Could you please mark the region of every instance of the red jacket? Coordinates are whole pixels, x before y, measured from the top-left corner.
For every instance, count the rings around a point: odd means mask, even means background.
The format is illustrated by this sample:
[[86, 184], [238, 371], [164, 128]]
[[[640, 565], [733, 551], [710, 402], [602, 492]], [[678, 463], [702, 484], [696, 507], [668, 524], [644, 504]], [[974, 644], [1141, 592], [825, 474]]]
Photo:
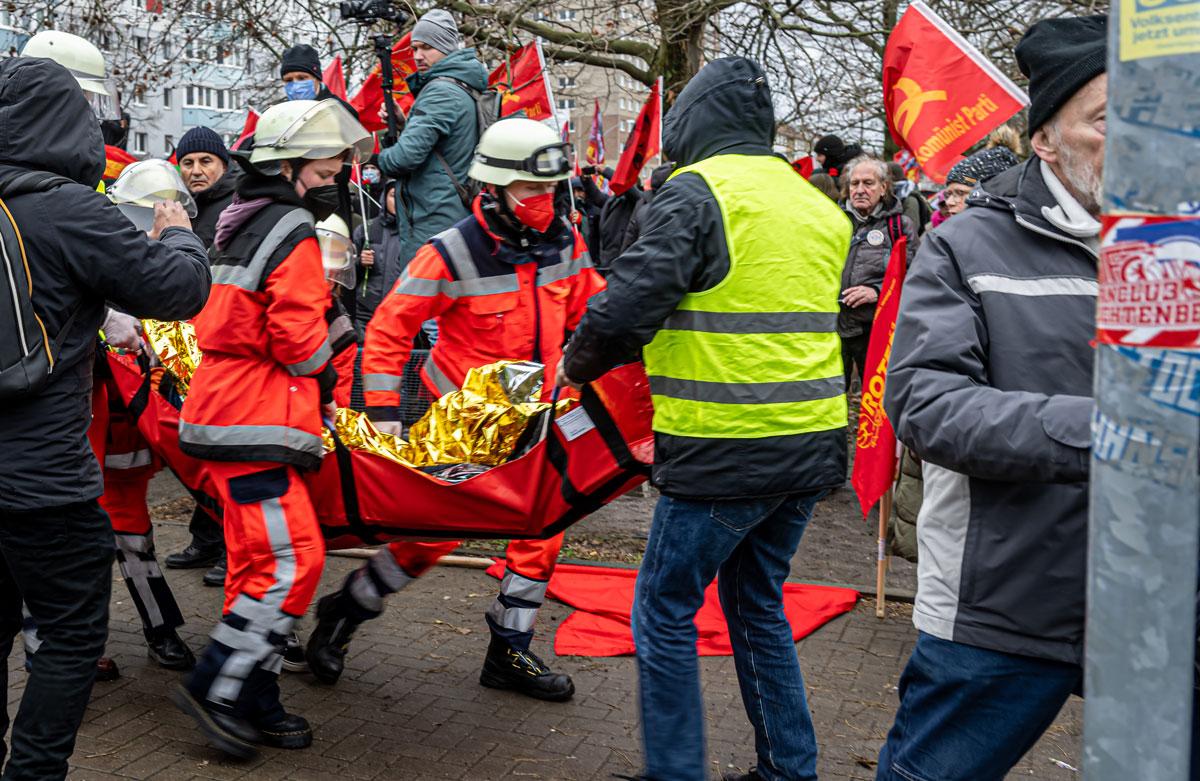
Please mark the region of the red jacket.
[[179, 440], [182, 451], [195, 457], [223, 461], [268, 461], [317, 468], [323, 455], [320, 407], [322, 394], [331, 398], [335, 378], [327, 319], [331, 299], [309, 211], [275, 202], [249, 217], [218, 250], [212, 263], [213, 287], [208, 303], [194, 321], [198, 342], [203, 354], [181, 412]]
[[[366, 411], [376, 420], [398, 420], [403, 369], [411, 354], [412, 340], [423, 322], [436, 316], [439, 327], [438, 340], [421, 373], [426, 386], [437, 397], [460, 388], [469, 370], [500, 360], [536, 360], [554, 371], [569, 333], [578, 325], [590, 297], [604, 288], [604, 279], [594, 270], [582, 237], [566, 223], [558, 239], [527, 248], [513, 247], [488, 229], [478, 198], [472, 215], [436, 237], [419, 250], [389, 295], [384, 298], [367, 328], [362, 364]], [[548, 381], [542, 391], [547, 398], [553, 389]]]

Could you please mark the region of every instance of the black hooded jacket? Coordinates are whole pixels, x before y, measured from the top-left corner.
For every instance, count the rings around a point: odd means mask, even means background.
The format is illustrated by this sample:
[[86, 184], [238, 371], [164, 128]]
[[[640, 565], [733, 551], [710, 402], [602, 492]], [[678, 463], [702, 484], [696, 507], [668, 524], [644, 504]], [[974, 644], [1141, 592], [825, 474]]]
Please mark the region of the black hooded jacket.
[[98, 329], [103, 322], [106, 300], [135, 316], [171, 320], [193, 317], [207, 300], [210, 276], [203, 245], [191, 231], [169, 227], [156, 242], [137, 230], [96, 187], [102, 176], [105, 159], [100, 128], [69, 71], [46, 59], [14, 58], [0, 62], [0, 166], [51, 172], [75, 181], [44, 192], [17, 195], [4, 200], [21, 232], [32, 279], [33, 305], [49, 333], [56, 334], [74, 314], [48, 386], [40, 394], [0, 405], [0, 511], [30, 510], [92, 500], [102, 493], [101, 471], [86, 437], [91, 418], [90, 397]]
[[[367, 225], [367, 236], [375, 256], [374, 264], [370, 267], [358, 266], [356, 287], [353, 298], [353, 320], [360, 339], [364, 338], [367, 325], [385, 296], [391, 291], [410, 260], [401, 258], [400, 222], [395, 214], [387, 212], [385, 206], [384, 210]], [[363, 225], [355, 229], [353, 238], [356, 249], [360, 252], [365, 248]], [[393, 180], [387, 182], [382, 191], [379, 202], [386, 205], [387, 193], [399, 184]]]
[[[588, 310], [565, 353], [567, 375], [577, 381], [592, 381], [619, 363], [638, 359], [641, 348], [649, 343], [688, 293], [710, 290], [729, 274], [730, 258], [719, 205], [701, 175], [683, 172], [663, 184], [645, 214], [640, 238], [614, 262], [607, 276], [608, 288], [591, 299]], [[845, 429], [827, 432], [749, 440], [729, 439], [715, 440], [657, 434], [653, 484], [666, 495], [690, 499], [734, 499], [783, 495], [836, 487], [844, 482], [846, 470]], [[770, 96], [762, 70], [745, 58], [721, 58], [704, 67], [684, 89], [666, 117], [663, 130], [664, 155], [683, 167], [719, 154], [771, 155], [775, 124]]]

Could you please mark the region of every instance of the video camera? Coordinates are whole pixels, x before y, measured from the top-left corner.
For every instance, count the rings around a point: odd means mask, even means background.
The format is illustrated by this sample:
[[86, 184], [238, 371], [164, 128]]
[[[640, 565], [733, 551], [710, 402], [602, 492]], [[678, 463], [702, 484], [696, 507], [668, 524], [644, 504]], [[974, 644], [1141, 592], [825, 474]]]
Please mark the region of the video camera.
[[395, 6], [388, 0], [342, 0], [339, 5], [340, 13], [342, 20], [352, 20], [363, 25], [369, 25], [380, 20], [395, 22], [398, 26], [404, 24], [410, 16], [407, 12]]

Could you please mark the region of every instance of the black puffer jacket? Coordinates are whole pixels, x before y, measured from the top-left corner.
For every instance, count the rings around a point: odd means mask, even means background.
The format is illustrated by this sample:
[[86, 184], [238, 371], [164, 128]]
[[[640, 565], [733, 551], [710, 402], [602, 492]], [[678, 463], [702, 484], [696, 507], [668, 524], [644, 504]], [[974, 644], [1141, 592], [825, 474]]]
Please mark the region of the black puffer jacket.
[[[855, 228], [842, 278], [842, 290], [857, 286], [867, 286], [878, 292], [881, 288], [893, 243], [888, 222], [894, 217], [899, 219], [900, 227], [907, 239], [907, 260], [911, 261], [916, 251], [919, 240], [916, 227], [904, 214], [903, 206], [893, 195], [886, 195], [871, 213], [864, 218], [851, 207], [845, 209]], [[838, 332], [843, 337], [859, 336], [871, 326], [877, 304], [871, 303], [852, 308], [842, 304], [838, 319]]]
[[207, 247], [211, 248], [215, 237], [216, 225], [222, 211], [232, 202], [241, 174], [241, 168], [231, 166], [223, 176], [209, 188], [194, 195], [198, 212], [196, 218], [192, 220], [192, 230]]
[[[731, 266], [720, 207], [701, 175], [681, 173], [662, 185], [646, 213], [642, 236], [610, 267], [607, 290], [595, 295], [566, 352], [566, 373], [576, 381], [592, 381], [620, 362], [635, 360], [688, 293], [709, 290], [725, 279]], [[657, 433], [653, 484], [667, 495], [691, 499], [730, 499], [776, 496], [841, 486], [847, 473], [845, 428], [825, 432], [757, 439], [705, 439]], [[664, 153], [683, 167], [718, 154], [771, 155], [775, 124], [770, 96], [762, 70], [745, 58], [721, 58], [707, 65], [685, 88], [666, 117], [663, 131]]]
[[640, 236], [643, 222], [645, 221], [647, 212], [657, 192], [665, 183], [674, 169], [674, 163], [658, 166], [652, 173], [650, 179], [650, 189], [643, 193], [641, 200], [636, 206], [627, 226], [621, 244], [620, 251], [623, 252], [635, 243]]
[[[404, 227], [394, 214], [389, 213], [385, 210], [367, 226], [370, 247], [376, 256], [372, 267], [358, 266], [356, 287], [353, 298], [353, 319], [360, 342], [365, 336], [366, 327], [378, 306], [395, 285], [410, 259], [401, 260], [401, 245], [400, 228]], [[365, 247], [363, 227], [359, 226], [354, 233], [354, 243], [359, 252]], [[383, 189], [380, 203], [385, 205], [388, 192], [398, 185], [392, 180]]]
[[12, 58], [0, 64], [0, 165], [51, 172], [75, 181], [48, 191], [11, 197], [4, 201], [19, 227], [32, 276], [33, 305], [49, 333], [57, 333], [74, 314], [48, 386], [39, 395], [0, 405], [0, 510], [29, 510], [91, 500], [102, 494], [101, 471], [85, 436], [91, 420], [90, 399], [97, 334], [104, 316], [106, 300], [135, 316], [170, 320], [190, 318], [200, 310], [208, 297], [210, 276], [203, 245], [190, 230], [168, 228], [156, 242], [135, 228], [113, 204], [95, 189], [105, 166], [100, 128], [69, 71], [46, 59]]

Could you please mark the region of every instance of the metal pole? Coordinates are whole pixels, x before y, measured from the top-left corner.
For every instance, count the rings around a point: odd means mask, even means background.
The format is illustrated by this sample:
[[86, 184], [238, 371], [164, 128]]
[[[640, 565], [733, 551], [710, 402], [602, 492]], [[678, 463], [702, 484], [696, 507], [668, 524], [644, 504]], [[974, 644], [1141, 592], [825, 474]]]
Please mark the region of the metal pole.
[[[1187, 328], [1189, 319], [1200, 319], [1200, 225], [1181, 218], [1200, 213], [1200, 109], [1193, 86], [1200, 71], [1200, 36], [1193, 27], [1200, 1], [1123, 2], [1111, 4], [1105, 188], [1105, 248], [1100, 265], [1097, 348], [1090, 507], [1083, 775], [1090, 781], [1182, 781], [1191, 777], [1193, 696], [1196, 647], [1197, 572], [1200, 549], [1200, 341]], [[1174, 295], [1182, 307], [1164, 305]]]
[[888, 567], [888, 558], [886, 541], [888, 526], [893, 509], [894, 489], [889, 488], [880, 501], [879, 511], [877, 547], [876, 590], [876, 617], [881, 619], [886, 616], [885, 606], [886, 600], [886, 575]]

